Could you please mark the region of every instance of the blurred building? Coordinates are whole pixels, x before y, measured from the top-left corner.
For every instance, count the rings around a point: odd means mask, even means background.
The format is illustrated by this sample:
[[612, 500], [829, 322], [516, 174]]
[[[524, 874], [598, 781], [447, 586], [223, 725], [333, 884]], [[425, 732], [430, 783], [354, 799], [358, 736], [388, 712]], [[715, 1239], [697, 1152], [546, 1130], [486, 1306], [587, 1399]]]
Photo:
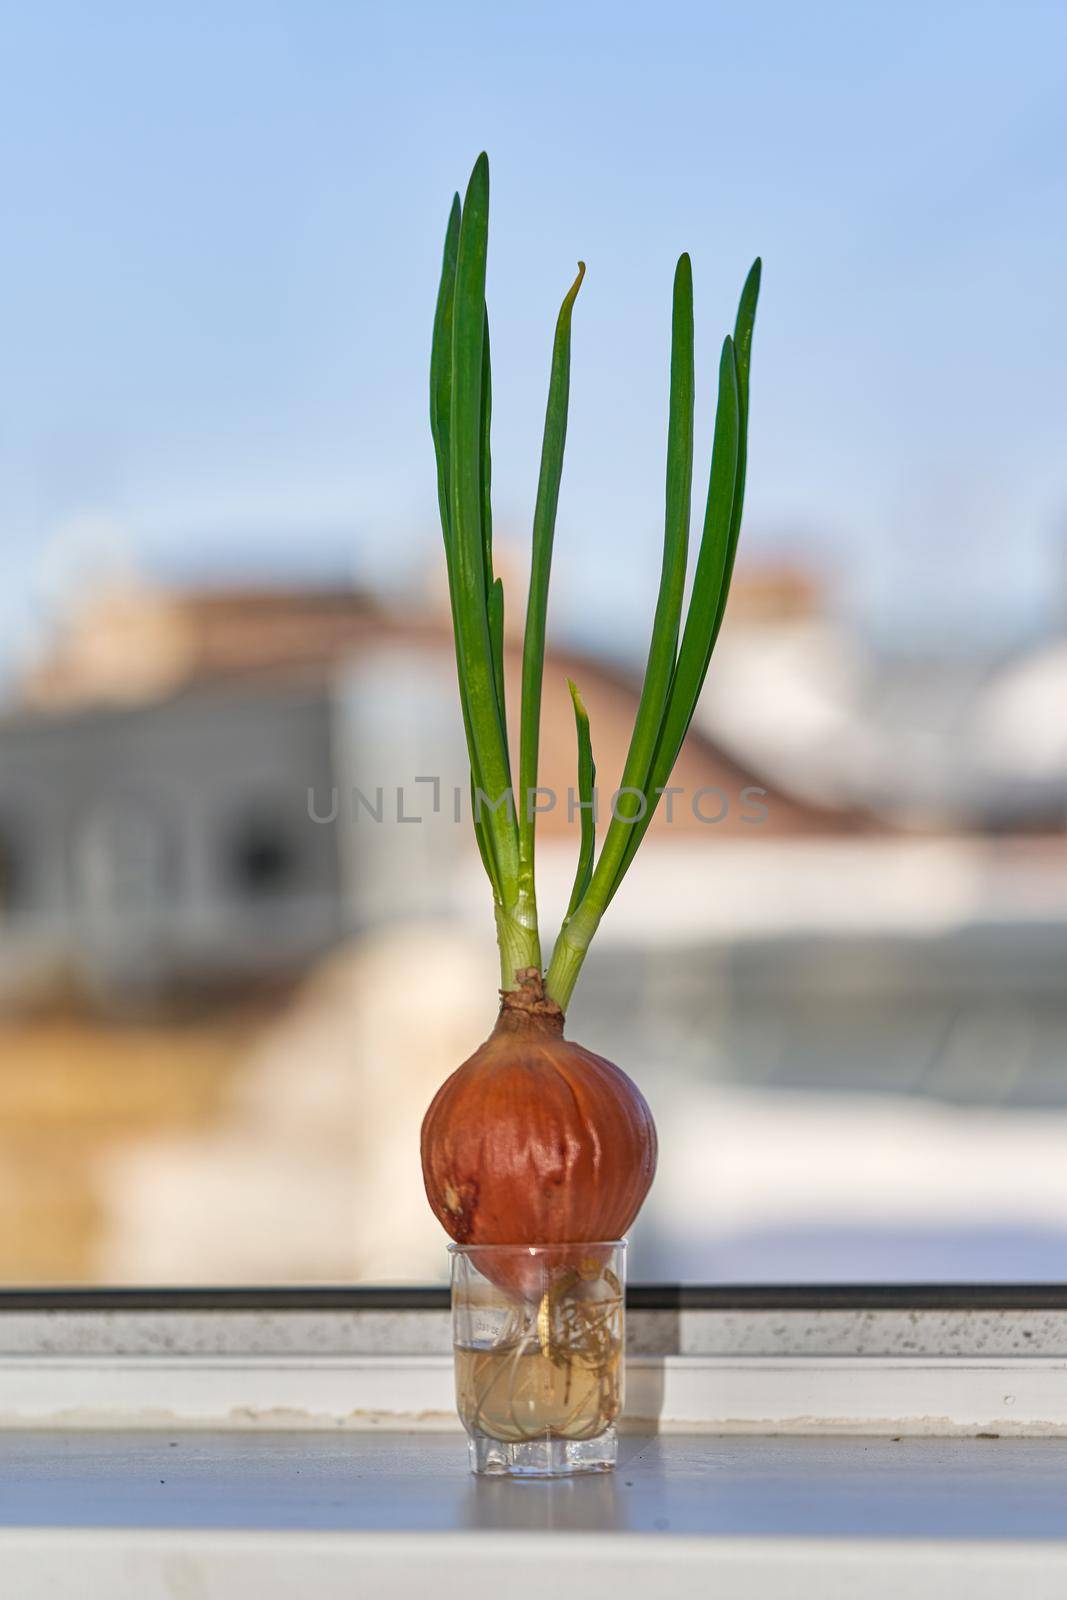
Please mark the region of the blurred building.
[[298, 775], [319, 788], [331, 782], [331, 706], [322, 691], [279, 685], [266, 694], [239, 688], [198, 689], [153, 703], [9, 717], [0, 726], [0, 980], [6, 988], [39, 990], [57, 975], [114, 998], [148, 996], [172, 982], [222, 983], [300, 967], [343, 932], [337, 832], [308, 826], [299, 806]]
[[[420, 1196], [417, 1126], [433, 1088], [491, 1026], [496, 978], [488, 891], [470, 832], [467, 773], [447, 616], [433, 604], [396, 615], [360, 592], [236, 591], [108, 594], [71, 619], [0, 725], [0, 984], [36, 1011], [0, 1010], [0, 1199], [12, 1224], [0, 1241], [0, 1277], [142, 1281], [427, 1278], [441, 1271], [441, 1237]], [[569, 1015], [570, 1030], [633, 1072], [652, 1101], [664, 1149], [663, 1171], [632, 1240], [636, 1278], [846, 1277], [932, 1275], [1055, 1277], [1067, 1248], [1067, 1185], [1059, 1153], [1067, 1130], [1067, 886], [1062, 642], [996, 662], [881, 657], [836, 625], [812, 576], [783, 567], [742, 573], [696, 722], [676, 771], [673, 819], [661, 811], [600, 933]], [[546, 933], [566, 906], [578, 843], [566, 795], [575, 782], [575, 732], [566, 676], [579, 683], [590, 710], [604, 818], [630, 736], [639, 691], [629, 671], [556, 647], [547, 659], [540, 781], [557, 796], [538, 824], [538, 894]], [[505, 641], [511, 727], [516, 728], [521, 638]]]
[[1014, 649], [989, 651], [976, 639], [971, 649], [880, 648], [836, 620], [811, 572], [784, 564], [756, 567], [736, 588], [699, 712], [702, 727], [739, 760], [763, 771], [776, 785], [821, 805], [856, 809], [910, 832], [1059, 836], [1067, 829], [1067, 637], [1054, 635]]
[[[102, 994], [147, 996], [170, 984], [220, 984], [300, 970], [348, 933], [403, 915], [449, 912], [455, 901], [455, 873], [471, 859], [467, 776], [456, 699], [450, 632], [439, 614], [395, 617], [358, 591], [136, 592], [108, 593], [75, 615], [24, 684], [21, 702], [0, 724], [0, 982], [9, 992], [42, 987], [58, 972]], [[541, 835], [547, 842], [577, 834], [567, 795], [574, 785], [575, 738], [566, 677], [578, 679], [591, 711], [597, 758], [606, 773], [620, 772], [638, 703], [634, 682], [593, 660], [556, 651], [548, 657], [542, 738]], [[728, 835], [744, 834], [757, 814], [771, 836], [855, 827], [856, 820], [764, 788], [759, 777], [698, 731], [687, 746], [674, 779]], [[655, 827], [680, 839], [708, 829], [688, 803]], [[518, 693], [521, 643], [511, 636], [506, 649], [509, 692]]]

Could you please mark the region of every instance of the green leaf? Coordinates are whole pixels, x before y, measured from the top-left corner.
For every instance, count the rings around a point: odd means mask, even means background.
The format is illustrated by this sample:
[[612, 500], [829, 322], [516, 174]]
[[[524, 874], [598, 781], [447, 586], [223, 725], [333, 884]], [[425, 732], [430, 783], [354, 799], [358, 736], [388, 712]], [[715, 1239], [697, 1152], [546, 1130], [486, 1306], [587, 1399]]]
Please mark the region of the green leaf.
[[479, 817], [476, 793], [476, 785], [473, 769], [470, 776], [470, 792], [471, 812], [477, 846], [482, 863], [491, 883], [494, 883], [494, 865], [489, 850], [489, 846], [486, 836], [484, 818]]
[[531, 570], [524, 638], [522, 673], [519, 778], [519, 836], [520, 870], [525, 880], [533, 884], [535, 818], [530, 815], [529, 798], [537, 784], [547, 606], [553, 545], [566, 439], [569, 402], [572, 312], [585, 272], [584, 262], [579, 262], [577, 276], [563, 299], [555, 330], [533, 530]]
[[488, 312], [486, 307], [484, 314], [482, 373], [481, 386], [481, 425], [480, 436], [482, 544], [486, 592], [491, 588], [494, 576], [492, 548], [493, 544], [491, 498], [491, 418], [492, 404], [491, 365]]
[[[477, 784], [496, 803], [510, 786], [508, 756], [498, 703], [488, 613], [485, 546], [483, 433], [486, 350], [485, 290], [489, 203], [489, 166], [483, 152], [474, 166], [461, 213], [455, 276], [451, 353], [449, 509], [453, 558], [453, 614], [459, 672], [467, 702], [467, 718], [473, 770]], [[482, 812], [490, 856], [494, 864], [494, 880], [506, 903], [518, 893], [517, 833], [513, 811], [505, 807]]]
[[572, 891], [564, 923], [564, 928], [585, 895], [593, 870], [596, 822], [593, 806], [593, 798], [596, 782], [596, 770], [592, 752], [589, 717], [580, 693], [573, 681], [568, 679], [568, 686], [573, 704], [576, 726], [578, 754], [578, 794], [580, 805], [580, 842], [579, 857]]
[[[666, 786], [693, 718], [724, 618], [740, 534], [746, 473], [751, 349], [761, 278], [761, 261], [758, 257], [747, 275], [740, 299], [733, 340], [725, 340], [721, 367], [707, 514], [678, 668], [651, 772], [646, 815], [631, 837], [608, 899], [614, 896], [651, 821], [660, 797], [654, 790]], [[731, 449], [730, 433], [736, 407], [736, 445]], [[730, 364], [726, 360], [726, 346], [732, 346]], [[728, 486], [733, 458], [733, 486]]]
[[[644, 797], [644, 816], [650, 811], [647, 788], [675, 668], [679, 628], [685, 588], [692, 481], [695, 377], [692, 270], [688, 254], [683, 254], [676, 269], [673, 306], [670, 402], [668, 431], [665, 532], [660, 584], [644, 683], [619, 790], [640, 791]], [[635, 832], [643, 831], [636, 794], [620, 794], [589, 889], [606, 906]]]
[[[445, 551], [450, 603], [455, 628], [454, 552], [450, 508], [450, 426], [452, 371], [452, 325], [461, 212], [459, 193], [454, 196], [447, 226], [440, 283], [435, 313], [431, 350], [430, 393], [431, 430], [436, 456], [439, 505]], [[471, 762], [472, 814], [479, 852], [497, 899], [502, 895], [495, 871], [495, 866], [486, 841], [484, 820], [478, 818], [473, 807], [473, 789], [480, 781], [474, 767], [475, 753], [465, 686], [461, 673], [459, 679], [460, 701], [466, 740]]]
[[431, 431], [435, 450], [439, 507], [445, 553], [450, 599], [454, 591], [454, 544], [451, 509], [451, 419], [452, 369], [452, 337], [458, 245], [461, 221], [461, 204], [458, 192], [454, 195], [447, 225], [432, 335], [429, 391]]
[[717, 617], [708, 654], [709, 660], [723, 622], [740, 534], [747, 469], [747, 435], [748, 425], [751, 351], [755, 319], [760, 289], [762, 268], [761, 259], [757, 257], [744, 283], [735, 324], [734, 345], [737, 379], [739, 416], [738, 459], [732, 524]]
[[724, 584], [734, 520], [740, 420], [733, 341], [728, 335], [722, 348], [707, 507], [690, 602], [676, 668], [649, 777], [645, 816], [634, 826], [607, 901], [613, 897], [648, 828], [661, 797], [654, 792], [667, 784], [699, 699], [722, 614]]
[[506, 744], [506, 721], [504, 659], [504, 594], [502, 581], [498, 578], [493, 581], [488, 597], [488, 618], [493, 660], [494, 681], [500, 717], [505, 727], [505, 748]]
[[451, 344], [456, 265], [461, 215], [460, 196], [454, 195], [447, 226], [440, 281], [435, 311], [431, 351], [430, 382], [430, 420], [436, 458], [439, 504], [447, 558], [451, 562], [450, 475]]
[[487, 612], [493, 663], [497, 708], [509, 785], [511, 781], [511, 766], [508, 745], [507, 720], [503, 666], [503, 629], [504, 601], [502, 583], [493, 574], [493, 543], [491, 497], [491, 371], [488, 314], [485, 310], [482, 380], [481, 470], [482, 494], [482, 541], [487, 601]]

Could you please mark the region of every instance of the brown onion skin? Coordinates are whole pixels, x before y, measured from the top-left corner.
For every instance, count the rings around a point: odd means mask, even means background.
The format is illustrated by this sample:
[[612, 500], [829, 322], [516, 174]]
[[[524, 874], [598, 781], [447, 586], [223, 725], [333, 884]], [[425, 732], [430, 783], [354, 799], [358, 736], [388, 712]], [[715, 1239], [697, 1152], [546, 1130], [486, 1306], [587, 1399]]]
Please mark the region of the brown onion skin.
[[655, 1177], [657, 1135], [649, 1107], [633, 1082], [614, 1064], [563, 1037], [563, 1013], [540, 994], [540, 974], [521, 975], [526, 987], [504, 995], [500, 1017], [489, 1039], [440, 1087], [423, 1120], [421, 1138], [423, 1175], [430, 1206], [448, 1233], [459, 1245], [534, 1245], [614, 1240], [624, 1236], [637, 1214]]

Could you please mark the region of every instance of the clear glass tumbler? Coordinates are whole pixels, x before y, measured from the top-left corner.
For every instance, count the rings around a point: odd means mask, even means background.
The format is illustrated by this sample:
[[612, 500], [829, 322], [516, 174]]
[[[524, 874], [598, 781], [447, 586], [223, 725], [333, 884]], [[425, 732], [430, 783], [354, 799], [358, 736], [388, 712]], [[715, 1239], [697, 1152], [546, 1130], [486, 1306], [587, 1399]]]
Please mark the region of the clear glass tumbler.
[[614, 1468], [617, 1450], [616, 1423], [624, 1404], [624, 1241], [573, 1245], [529, 1246], [450, 1246], [453, 1338], [457, 1407], [469, 1439], [471, 1467], [477, 1473], [548, 1477]]

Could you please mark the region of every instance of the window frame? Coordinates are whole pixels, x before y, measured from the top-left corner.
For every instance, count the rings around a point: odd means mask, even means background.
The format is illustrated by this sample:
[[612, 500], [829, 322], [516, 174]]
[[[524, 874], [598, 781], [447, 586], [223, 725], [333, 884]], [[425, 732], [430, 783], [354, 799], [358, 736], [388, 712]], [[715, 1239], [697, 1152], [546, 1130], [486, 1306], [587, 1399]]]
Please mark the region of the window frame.
[[[626, 1425], [637, 1432], [885, 1435], [897, 1437], [1067, 1437], [1067, 1284], [900, 1284], [848, 1285], [634, 1285], [628, 1292]], [[102, 1288], [36, 1287], [0, 1289], [0, 1439], [4, 1429], [333, 1430], [413, 1433], [457, 1430], [447, 1289], [442, 1286]]]

